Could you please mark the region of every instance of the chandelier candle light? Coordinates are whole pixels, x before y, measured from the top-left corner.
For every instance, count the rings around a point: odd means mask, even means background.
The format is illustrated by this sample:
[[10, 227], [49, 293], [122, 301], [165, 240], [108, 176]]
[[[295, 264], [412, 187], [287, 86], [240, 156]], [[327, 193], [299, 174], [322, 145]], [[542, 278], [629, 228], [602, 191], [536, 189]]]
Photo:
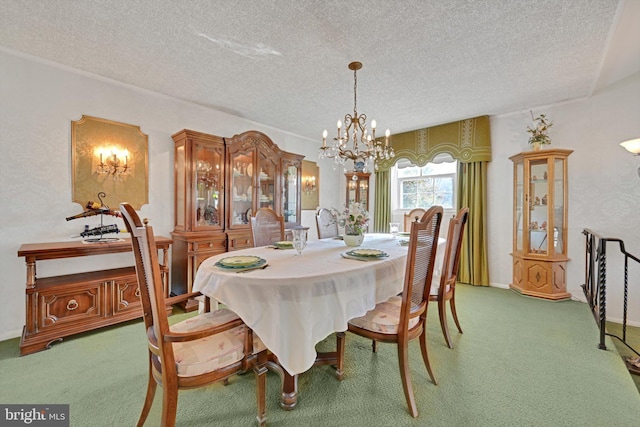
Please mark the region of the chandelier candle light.
[[384, 141], [376, 140], [376, 120], [371, 120], [371, 134], [367, 130], [366, 115], [357, 113], [357, 71], [363, 67], [361, 62], [351, 62], [348, 68], [354, 72], [354, 104], [353, 115], [347, 113], [344, 118], [345, 130], [342, 134], [343, 121], [337, 120], [337, 135], [331, 145], [327, 145], [326, 140], [328, 134], [327, 130], [323, 130], [323, 142], [319, 155], [320, 159], [333, 158], [337, 164], [346, 165], [347, 161], [351, 160], [355, 168], [366, 172], [366, 164], [371, 161], [377, 168], [377, 161], [390, 159], [394, 157], [395, 153], [389, 142], [390, 132], [387, 128]]

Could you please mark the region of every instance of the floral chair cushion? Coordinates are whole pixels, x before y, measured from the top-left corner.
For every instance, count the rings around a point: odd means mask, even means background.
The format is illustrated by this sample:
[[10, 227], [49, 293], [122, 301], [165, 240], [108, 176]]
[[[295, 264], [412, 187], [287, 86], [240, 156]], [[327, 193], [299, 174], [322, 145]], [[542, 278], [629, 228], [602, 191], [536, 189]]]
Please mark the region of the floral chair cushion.
[[[193, 341], [177, 343], [173, 343], [174, 354], [177, 371], [179, 376], [195, 376], [216, 370], [241, 360], [243, 356], [245, 326], [243, 325], [224, 332]], [[178, 323], [170, 327], [172, 332], [192, 332], [223, 324], [238, 318], [235, 313], [227, 309], [221, 309], [198, 315]], [[262, 351], [265, 347], [261, 340], [254, 333], [254, 353]]]
[[[384, 302], [377, 304], [375, 308], [366, 313], [364, 316], [350, 320], [349, 323], [356, 327], [384, 334], [398, 334], [398, 329], [399, 319], [402, 300], [400, 296], [395, 296]], [[409, 329], [415, 327], [420, 318], [414, 318], [409, 321]]]

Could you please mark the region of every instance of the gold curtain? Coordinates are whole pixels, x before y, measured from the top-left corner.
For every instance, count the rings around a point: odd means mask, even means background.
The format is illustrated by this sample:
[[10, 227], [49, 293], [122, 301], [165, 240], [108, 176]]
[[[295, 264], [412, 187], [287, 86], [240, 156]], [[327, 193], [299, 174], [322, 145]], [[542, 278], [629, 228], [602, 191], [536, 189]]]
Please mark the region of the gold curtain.
[[385, 170], [376, 172], [376, 186], [375, 184], [376, 192], [374, 206], [374, 210], [375, 214], [374, 217], [373, 232], [383, 233], [388, 231], [388, 225], [391, 220], [391, 202], [390, 191], [377, 192], [379, 188], [386, 189], [390, 189], [390, 173], [388, 169]]
[[483, 116], [393, 135], [391, 140], [396, 156], [392, 159], [377, 163], [374, 214], [374, 232], [386, 232], [391, 217], [390, 182], [389, 170], [399, 158], [406, 158], [419, 166], [424, 166], [441, 153], [450, 153], [459, 163], [457, 203], [459, 208], [468, 206], [470, 210], [461, 257], [461, 264], [459, 282], [489, 286], [488, 259], [486, 233], [486, 163], [491, 161], [491, 149], [489, 116]]
[[459, 282], [480, 286], [489, 286], [489, 275], [487, 249], [486, 202], [486, 186], [487, 162], [475, 162], [471, 163], [459, 163], [458, 168], [457, 206], [460, 208], [469, 207], [469, 216], [463, 238], [458, 278]]

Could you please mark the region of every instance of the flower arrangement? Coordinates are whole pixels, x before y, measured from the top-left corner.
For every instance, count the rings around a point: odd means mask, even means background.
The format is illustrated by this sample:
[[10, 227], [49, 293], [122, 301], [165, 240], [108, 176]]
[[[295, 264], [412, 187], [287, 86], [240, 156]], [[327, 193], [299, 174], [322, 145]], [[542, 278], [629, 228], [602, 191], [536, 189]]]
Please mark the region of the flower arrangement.
[[537, 144], [541, 145], [550, 144], [551, 142], [549, 135], [547, 133], [549, 129], [553, 124], [553, 122], [547, 120], [546, 115], [542, 114], [535, 118], [534, 117], [532, 112], [530, 111], [532, 119], [536, 125], [533, 127], [527, 127], [527, 131], [532, 134], [529, 140], [529, 144]]
[[339, 222], [338, 225], [344, 227], [346, 235], [356, 235], [363, 234], [366, 229], [369, 219], [369, 214], [361, 203], [357, 202], [350, 204], [348, 208], [344, 207], [342, 211], [339, 211], [332, 209], [333, 214], [337, 217]]

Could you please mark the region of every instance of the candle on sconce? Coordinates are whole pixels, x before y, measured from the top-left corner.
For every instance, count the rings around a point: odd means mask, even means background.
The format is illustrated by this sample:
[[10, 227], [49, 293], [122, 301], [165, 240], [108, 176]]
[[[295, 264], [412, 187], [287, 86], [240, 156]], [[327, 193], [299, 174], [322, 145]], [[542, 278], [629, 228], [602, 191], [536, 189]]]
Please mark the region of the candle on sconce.
[[389, 141], [390, 131], [388, 128], [385, 133], [385, 146], [388, 147], [389, 145]]
[[342, 138], [341, 137], [341, 130], [342, 124], [341, 120], [338, 120], [337, 124], [338, 132], [338, 139]]
[[323, 148], [326, 148], [326, 138], [328, 134], [327, 130], [325, 129], [323, 132]]

